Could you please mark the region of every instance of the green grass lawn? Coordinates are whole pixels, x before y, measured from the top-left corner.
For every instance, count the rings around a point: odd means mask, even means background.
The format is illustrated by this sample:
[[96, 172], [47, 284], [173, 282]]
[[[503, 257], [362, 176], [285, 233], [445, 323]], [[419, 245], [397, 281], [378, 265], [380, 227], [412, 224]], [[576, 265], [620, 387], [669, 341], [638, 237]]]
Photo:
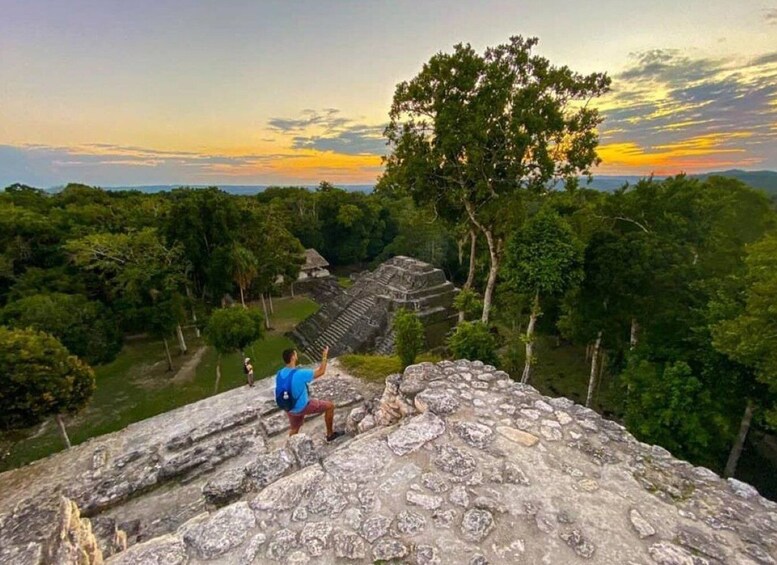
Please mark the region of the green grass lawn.
[[[88, 406], [76, 416], [65, 419], [71, 440], [74, 445], [96, 436], [119, 430], [130, 424], [210, 396], [214, 393], [217, 354], [211, 348], [205, 349], [199, 363], [189, 371], [178, 371], [206, 344], [192, 332], [187, 337], [188, 353], [184, 356], [177, 354], [174, 340], [169, 340], [173, 354], [174, 370], [168, 372], [162, 342], [144, 338], [128, 340], [119, 355], [113, 362], [95, 368], [97, 388]], [[255, 376], [259, 379], [272, 375], [283, 365], [281, 352], [294, 344], [283, 334], [303, 319], [317, 310], [319, 306], [306, 297], [273, 299], [275, 314], [270, 316], [272, 329], [263, 338], [248, 347], [247, 354], [254, 360]], [[61, 450], [64, 446], [54, 423], [50, 421], [39, 427], [3, 435], [0, 441], [6, 456], [0, 455], [0, 471], [16, 467]], [[219, 393], [246, 384], [242, 369], [242, 356], [237, 352], [223, 357]]]
[[350, 278], [350, 277], [341, 276], [337, 278], [338, 283], [340, 287], [345, 289], [349, 288], [353, 286], [353, 282]]
[[[343, 355], [338, 359], [344, 368], [352, 375], [373, 382], [379, 382], [384, 380], [386, 376], [395, 373], [401, 372], [401, 362], [398, 356], [363, 355], [355, 354]], [[427, 362], [438, 362], [442, 358], [431, 354], [425, 353], [416, 358], [416, 363]]]

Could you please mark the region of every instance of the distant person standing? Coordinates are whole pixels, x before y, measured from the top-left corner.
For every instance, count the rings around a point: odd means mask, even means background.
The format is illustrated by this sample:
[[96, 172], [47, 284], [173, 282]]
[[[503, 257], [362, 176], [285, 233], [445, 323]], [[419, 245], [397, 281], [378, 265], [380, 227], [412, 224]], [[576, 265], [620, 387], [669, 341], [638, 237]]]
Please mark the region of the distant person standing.
[[249, 387], [254, 387], [254, 370], [250, 358], [246, 357], [244, 361], [244, 372], [247, 379], [247, 383]]
[[295, 349], [288, 349], [283, 352], [283, 359], [286, 366], [279, 371], [276, 376], [276, 401], [280, 407], [286, 411], [289, 420], [290, 428], [289, 435], [292, 436], [298, 433], [304, 422], [305, 416], [324, 413], [326, 429], [326, 441], [330, 442], [343, 435], [343, 432], [335, 432], [333, 427], [334, 413], [335, 406], [333, 402], [308, 397], [308, 384], [314, 380], [324, 376], [327, 367], [328, 355], [328, 346], [323, 350], [321, 363], [316, 370], [301, 368], [297, 368], [298, 355]]

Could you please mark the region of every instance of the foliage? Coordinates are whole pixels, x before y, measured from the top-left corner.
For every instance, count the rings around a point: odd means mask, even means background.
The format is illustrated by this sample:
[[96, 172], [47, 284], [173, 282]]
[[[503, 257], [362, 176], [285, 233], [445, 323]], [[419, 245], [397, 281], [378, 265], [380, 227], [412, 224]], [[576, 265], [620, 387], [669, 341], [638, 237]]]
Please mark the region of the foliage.
[[[382, 383], [389, 374], [400, 373], [403, 369], [401, 359], [397, 356], [363, 355], [359, 354], [348, 354], [338, 357], [338, 361], [347, 372], [352, 375], [369, 381]], [[428, 362], [435, 363], [441, 361], [441, 358], [433, 354], [427, 353], [423, 353], [415, 360], [418, 362]]]
[[484, 363], [494, 365], [498, 364], [497, 343], [488, 326], [480, 322], [460, 322], [455, 331], [449, 338], [447, 344], [454, 358], [459, 359], [479, 360]]
[[456, 310], [463, 313], [465, 320], [475, 318], [482, 310], [482, 301], [477, 293], [472, 288], [462, 288], [454, 299], [453, 306]]
[[50, 416], [63, 413], [74, 413], [83, 407], [91, 397], [95, 388], [94, 373], [88, 365], [69, 353], [57, 339], [45, 333], [32, 330], [16, 330], [0, 327], [0, 426], [7, 429], [31, 426]]
[[262, 326], [263, 322], [262, 314], [257, 309], [247, 309], [231, 307], [217, 310], [212, 313], [205, 330], [205, 337], [208, 343], [216, 349], [219, 353], [223, 354], [235, 351], [243, 351], [248, 345], [261, 338], [263, 334]]
[[412, 312], [405, 309], [400, 309], [395, 314], [393, 320], [393, 329], [395, 336], [395, 349], [402, 363], [402, 369], [414, 363], [416, 356], [424, 349], [424, 329], [419, 317]]
[[635, 359], [622, 374], [628, 391], [626, 406], [626, 425], [640, 440], [664, 446], [677, 456], [685, 457], [704, 458], [708, 456], [707, 449], [713, 429], [711, 415], [711, 399], [702, 382], [695, 376], [687, 363], [678, 361], [662, 367], [643, 360]]
[[103, 304], [89, 300], [81, 295], [52, 293], [28, 296], [7, 305], [2, 312], [2, 323], [10, 327], [17, 328], [30, 328], [52, 334], [73, 354], [94, 365], [111, 361], [121, 349], [122, 337], [113, 315]]
[[410, 194], [417, 203], [432, 206], [443, 217], [451, 219], [466, 215], [472, 228], [482, 232], [487, 241], [491, 266], [484, 296], [483, 322], [487, 322], [505, 239], [515, 225], [510, 221], [521, 215], [520, 193], [527, 189], [542, 192], [557, 179], [575, 185], [579, 174], [590, 174], [591, 166], [599, 161], [595, 152], [598, 141], [596, 129], [601, 120], [597, 111], [585, 103], [607, 91], [610, 81], [604, 74], [579, 75], [566, 67], [555, 67], [546, 59], [532, 53], [537, 38], [512, 37], [509, 42], [477, 53], [468, 45], [455, 45], [453, 53], [435, 54], [417, 76], [397, 85], [385, 134], [392, 151], [386, 162], [386, 170], [378, 186], [379, 191]]

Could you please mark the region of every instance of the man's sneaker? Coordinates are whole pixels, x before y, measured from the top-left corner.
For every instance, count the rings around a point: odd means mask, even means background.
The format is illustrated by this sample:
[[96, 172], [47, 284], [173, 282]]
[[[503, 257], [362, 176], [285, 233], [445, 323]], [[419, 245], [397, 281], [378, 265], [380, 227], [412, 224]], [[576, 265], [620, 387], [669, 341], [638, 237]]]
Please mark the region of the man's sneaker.
[[336, 431], [326, 437], [326, 442], [331, 442], [343, 436], [345, 434], [341, 431]]

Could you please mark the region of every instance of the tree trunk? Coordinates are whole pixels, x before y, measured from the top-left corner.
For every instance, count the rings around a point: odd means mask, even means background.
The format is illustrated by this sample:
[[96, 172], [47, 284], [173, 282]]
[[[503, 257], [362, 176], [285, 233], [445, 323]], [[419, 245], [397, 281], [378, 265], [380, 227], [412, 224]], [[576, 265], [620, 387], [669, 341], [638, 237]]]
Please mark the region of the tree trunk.
[[262, 304], [264, 314], [265, 324], [265, 328], [269, 330], [270, 328], [269, 318], [267, 308], [266, 302], [264, 297], [264, 293], [260, 293]]
[[539, 314], [539, 291], [536, 292], [525, 337], [525, 364], [521, 379], [521, 383], [526, 384], [529, 380], [531, 372], [531, 368], [534, 362], [534, 353], [533, 355], [534, 341], [533, 336], [537, 318]]
[[630, 340], [630, 349], [633, 350], [638, 344], [638, 339], [639, 325], [636, 318], [632, 317], [631, 321]]
[[724, 471], [724, 477], [728, 478], [734, 476], [739, 459], [741, 455], [751, 422], [754, 410], [754, 402], [748, 398], [738, 434], [730, 452]]
[[[197, 323], [197, 316], [195, 311], [193, 300], [191, 306], [191, 311], [192, 319], [195, 329], [195, 334], [197, 338], [201, 338], [201, 333]], [[188, 285], [186, 285], [186, 289], [187, 297], [191, 300], [192, 293]]]
[[290, 285], [290, 293], [292, 298], [294, 298], [294, 282], [292, 281]]
[[167, 340], [166, 336], [165, 338], [164, 336], [163, 341], [165, 348], [166, 356], [168, 364], [168, 371], [172, 371], [173, 369], [173, 365], [171, 356]]
[[475, 272], [476, 262], [476, 248], [477, 234], [474, 230], [470, 230], [470, 236], [471, 244], [469, 260], [469, 267], [468, 276], [466, 281], [463, 288], [471, 288], [474, 283]]
[[239, 285], [240, 293], [241, 303], [244, 309], [248, 308], [247, 307], [245, 303], [244, 293], [244, 289], [242, 285]]
[[267, 293], [270, 308], [270, 312], [274, 315], [274, 308], [271, 291]]
[[55, 417], [58, 427], [62, 437], [65, 444], [68, 449], [72, 447], [71, 441], [70, 440], [61, 414], [57, 414]]
[[591, 367], [586, 402], [585, 406], [590, 408], [592, 401], [597, 379], [598, 364], [602, 335], [602, 331], [598, 331], [597, 338], [593, 349], [591, 361]]
[[176, 327], [176, 332], [180, 350], [181, 354], [186, 354], [188, 349], [186, 344], [184, 335], [180, 323]]
[[217, 357], [216, 374], [216, 378], [214, 388], [214, 394], [217, 394], [221, 376], [221, 353], [218, 353]]

